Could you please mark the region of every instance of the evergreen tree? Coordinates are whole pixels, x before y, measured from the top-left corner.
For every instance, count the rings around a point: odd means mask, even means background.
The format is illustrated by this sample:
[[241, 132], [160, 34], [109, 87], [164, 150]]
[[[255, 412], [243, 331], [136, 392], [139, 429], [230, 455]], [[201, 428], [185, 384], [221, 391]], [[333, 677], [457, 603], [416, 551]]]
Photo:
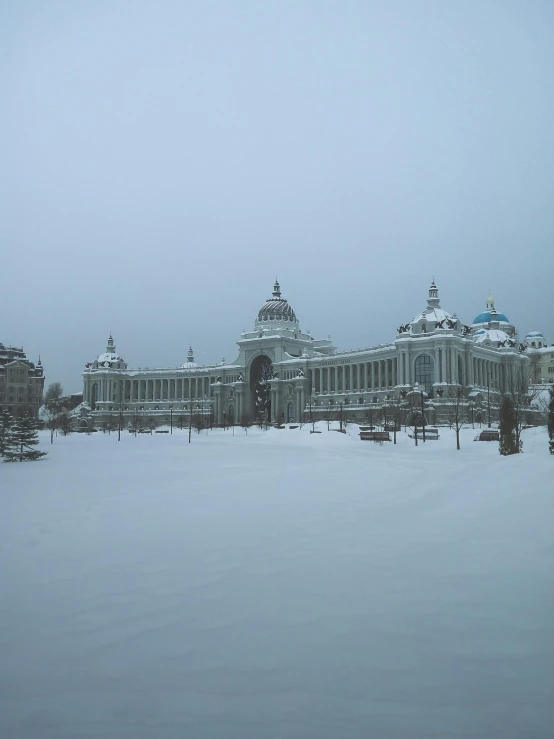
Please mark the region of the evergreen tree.
[[13, 419], [8, 409], [4, 409], [0, 415], [0, 456], [4, 456], [4, 451], [7, 444], [7, 440], [10, 428], [13, 422]]
[[499, 450], [501, 455], [509, 455], [521, 452], [521, 444], [517, 437], [517, 422], [511, 397], [509, 395], [505, 395], [502, 400], [500, 411], [500, 421], [499, 425], [500, 435]]
[[36, 421], [28, 413], [13, 423], [10, 427], [7, 435], [4, 452], [4, 462], [13, 462], [17, 461], [21, 462], [29, 460], [34, 461], [47, 454], [35, 448], [39, 443]]
[[550, 454], [554, 454], [554, 384], [550, 389], [550, 401], [548, 404], [548, 447]]

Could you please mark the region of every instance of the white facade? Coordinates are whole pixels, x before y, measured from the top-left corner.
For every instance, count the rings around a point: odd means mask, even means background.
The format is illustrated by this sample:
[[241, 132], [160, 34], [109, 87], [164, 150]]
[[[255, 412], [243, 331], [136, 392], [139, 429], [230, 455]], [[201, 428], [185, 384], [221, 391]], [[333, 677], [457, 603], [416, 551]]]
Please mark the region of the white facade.
[[90, 405], [95, 423], [104, 423], [114, 414], [152, 416], [166, 422], [170, 416], [195, 414], [210, 418], [217, 424], [237, 423], [247, 416], [253, 420], [263, 412], [272, 423], [306, 420], [309, 416], [324, 417], [340, 407], [349, 417], [363, 420], [370, 410], [412, 390], [415, 386], [425, 392], [428, 421], [440, 420], [441, 404], [454, 388], [459, 388], [467, 402], [479, 403], [483, 395], [503, 391], [508, 371], [529, 364], [524, 345], [518, 344], [515, 328], [504, 315], [496, 312], [490, 297], [486, 309], [470, 327], [442, 308], [436, 285], [431, 283], [426, 307], [411, 321], [399, 327], [395, 340], [388, 344], [353, 352], [337, 352], [330, 340], [318, 340], [301, 330], [297, 316], [275, 282], [273, 293], [259, 311], [252, 330], [242, 333], [238, 342], [238, 356], [232, 364], [200, 366], [195, 363], [192, 348], [184, 365], [169, 369], [131, 370], [117, 352], [111, 335], [105, 352], [84, 370], [84, 401]]

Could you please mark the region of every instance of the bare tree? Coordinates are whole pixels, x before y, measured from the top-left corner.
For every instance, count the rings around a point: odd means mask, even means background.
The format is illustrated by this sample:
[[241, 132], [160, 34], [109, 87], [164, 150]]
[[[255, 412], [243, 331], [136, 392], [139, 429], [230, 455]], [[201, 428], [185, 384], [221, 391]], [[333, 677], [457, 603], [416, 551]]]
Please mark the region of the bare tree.
[[49, 414], [49, 422], [51, 433], [51, 444], [53, 444], [54, 432], [57, 423], [57, 419], [62, 409], [62, 402], [63, 390], [62, 385], [58, 382], [50, 383], [44, 398], [44, 402]]
[[401, 394], [393, 394], [389, 401], [389, 408], [390, 420], [393, 427], [393, 432], [394, 444], [397, 444], [397, 430], [400, 429], [402, 414], [404, 399]]
[[550, 390], [550, 396], [548, 404], [548, 419], [547, 423], [548, 433], [548, 450], [550, 454], [554, 454], [554, 385], [551, 385]]
[[248, 427], [249, 429], [252, 425], [252, 420], [250, 416], [245, 414], [241, 417], [240, 424], [241, 426], [244, 430], [247, 435], [248, 432]]
[[204, 419], [203, 415], [197, 412], [197, 413], [193, 414], [192, 421], [193, 427], [199, 435], [204, 427]]
[[530, 381], [534, 384], [539, 384], [541, 380], [540, 373], [540, 365], [541, 355], [539, 351], [531, 349], [528, 353], [529, 359], [529, 366]]
[[254, 385], [256, 412], [256, 419], [261, 428], [267, 428], [270, 421], [271, 399], [271, 380], [275, 378], [272, 362], [266, 357], [261, 357], [258, 365]]
[[372, 406], [369, 406], [365, 414], [365, 420], [369, 426], [372, 431], [374, 426], [378, 421], [378, 409]]
[[456, 433], [456, 448], [460, 451], [460, 432], [465, 418], [466, 410], [466, 405], [461, 386], [455, 386], [449, 385], [443, 397], [443, 401], [441, 404], [441, 408], [447, 420], [448, 424]]
[[516, 442], [518, 450], [522, 450], [522, 444], [521, 433], [530, 409], [531, 403], [538, 393], [540, 389], [532, 387], [531, 381], [532, 377], [532, 368], [529, 366], [523, 366], [515, 367], [511, 366], [506, 369], [505, 386], [505, 394], [509, 396], [512, 403], [515, 425]]

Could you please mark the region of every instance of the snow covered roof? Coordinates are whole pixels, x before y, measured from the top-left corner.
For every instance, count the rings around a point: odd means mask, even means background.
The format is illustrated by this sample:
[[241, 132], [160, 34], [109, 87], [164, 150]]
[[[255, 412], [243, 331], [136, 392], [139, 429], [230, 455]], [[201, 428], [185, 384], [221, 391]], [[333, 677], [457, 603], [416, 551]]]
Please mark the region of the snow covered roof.
[[544, 335], [540, 332], [536, 331], [532, 331], [527, 334], [526, 334], [525, 338], [544, 338]]
[[441, 308], [439, 307], [428, 307], [414, 318], [411, 323], [414, 324], [419, 322], [423, 320], [430, 322], [440, 322], [447, 319], [453, 320], [457, 320], [450, 314]]
[[106, 362], [110, 362], [125, 361], [120, 356], [114, 353], [103, 353], [96, 359], [100, 363]]
[[181, 365], [182, 370], [183, 369], [194, 369], [199, 367], [199, 365], [197, 363], [188, 361]]
[[483, 330], [476, 333], [474, 339], [476, 343], [484, 343], [488, 342], [495, 343], [499, 343], [510, 340], [511, 337], [505, 332], [501, 330], [497, 329], [492, 329], [487, 331]]

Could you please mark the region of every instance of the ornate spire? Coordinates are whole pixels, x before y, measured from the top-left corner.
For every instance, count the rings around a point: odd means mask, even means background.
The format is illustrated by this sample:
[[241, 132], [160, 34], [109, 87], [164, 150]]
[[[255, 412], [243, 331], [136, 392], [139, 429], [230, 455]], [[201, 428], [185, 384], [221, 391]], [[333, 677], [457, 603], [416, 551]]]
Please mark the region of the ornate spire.
[[273, 290], [273, 297], [276, 299], [280, 299], [281, 297], [280, 285], [277, 279], [276, 279]]
[[191, 345], [189, 345], [189, 348], [187, 356], [187, 362], [192, 363], [194, 363], [194, 353]]
[[431, 307], [440, 307], [440, 302], [438, 293], [438, 289], [433, 278], [429, 289], [428, 306]]
[[107, 343], [106, 349], [106, 353], [116, 353], [116, 349], [112, 335], [111, 336], [111, 332]]
[[490, 288], [489, 290], [489, 294], [487, 298], [486, 306], [487, 310], [494, 310], [494, 299], [491, 293]]

